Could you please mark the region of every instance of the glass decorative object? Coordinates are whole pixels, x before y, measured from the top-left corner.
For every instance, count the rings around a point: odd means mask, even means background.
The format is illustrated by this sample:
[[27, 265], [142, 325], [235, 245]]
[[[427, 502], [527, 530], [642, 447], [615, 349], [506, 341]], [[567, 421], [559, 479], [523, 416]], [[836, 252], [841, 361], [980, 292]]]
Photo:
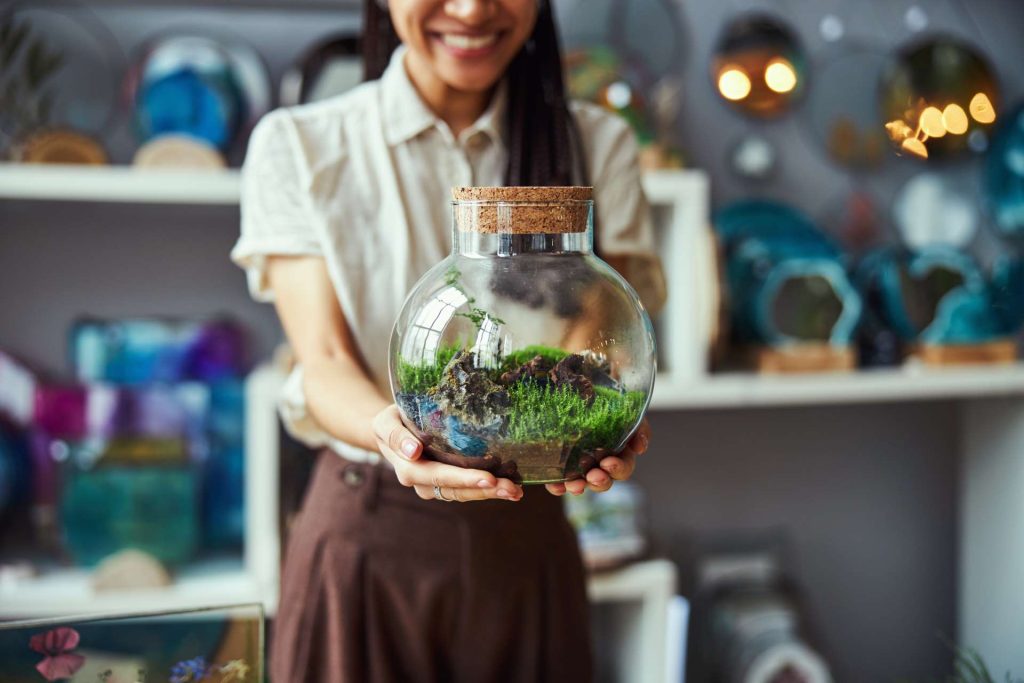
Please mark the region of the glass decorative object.
[[0, 623], [0, 680], [10, 683], [56, 681], [99, 683], [248, 683], [264, 681], [264, 614], [261, 604], [250, 604], [141, 614], [66, 617], [58, 619]]
[[786, 113], [801, 96], [806, 78], [805, 54], [793, 31], [779, 17], [759, 14], [742, 14], [731, 20], [718, 40], [711, 62], [711, 79], [720, 97], [741, 111], [757, 118], [769, 118]]
[[996, 119], [1000, 96], [996, 73], [979, 49], [957, 39], [945, 36], [929, 38], [900, 50], [882, 71], [880, 86], [880, 105], [887, 134], [901, 154], [926, 159], [948, 159], [986, 150], [991, 126]]
[[424, 442], [428, 456], [450, 465], [487, 470], [525, 484], [559, 482], [581, 477], [602, 458], [621, 449], [638, 426], [649, 403], [655, 375], [655, 341], [651, 322], [634, 289], [592, 251], [593, 205], [590, 187], [492, 187], [453, 189], [453, 253], [425, 274], [411, 291], [396, 322], [390, 346], [390, 375], [394, 398], [408, 427]]
[[994, 134], [992, 144], [986, 155], [982, 183], [986, 203], [994, 218], [996, 227], [1000, 234], [1024, 248], [1024, 104], [1010, 113], [1000, 124]]

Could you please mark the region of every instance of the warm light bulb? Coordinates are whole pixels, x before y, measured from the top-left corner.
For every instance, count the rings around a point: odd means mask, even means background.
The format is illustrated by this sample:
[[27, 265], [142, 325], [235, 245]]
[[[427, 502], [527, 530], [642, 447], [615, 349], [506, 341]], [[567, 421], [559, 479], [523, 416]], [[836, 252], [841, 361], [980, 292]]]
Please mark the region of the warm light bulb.
[[778, 58], [771, 61], [765, 69], [765, 81], [769, 88], [775, 92], [780, 93], [787, 93], [791, 91], [796, 87], [797, 81], [797, 75], [792, 65], [786, 59]]
[[928, 152], [923, 142], [916, 138], [912, 137], [904, 140], [901, 145], [903, 149], [911, 153], [926, 159], [928, 158]]
[[985, 93], [980, 92], [974, 95], [969, 105], [970, 114], [973, 118], [980, 123], [987, 124], [992, 123], [997, 117], [991, 102]]
[[740, 68], [735, 66], [729, 66], [721, 71], [718, 80], [718, 87], [722, 96], [729, 100], [734, 101], [742, 100], [748, 96], [751, 90], [751, 83], [749, 78], [745, 72]]
[[943, 124], [942, 113], [937, 107], [929, 106], [922, 111], [919, 120], [919, 125], [922, 131], [930, 137], [938, 138], [944, 136], [947, 131]]
[[944, 127], [949, 133], [957, 135], [963, 134], [968, 130], [969, 122], [966, 112], [958, 104], [948, 104], [942, 112], [942, 123]]

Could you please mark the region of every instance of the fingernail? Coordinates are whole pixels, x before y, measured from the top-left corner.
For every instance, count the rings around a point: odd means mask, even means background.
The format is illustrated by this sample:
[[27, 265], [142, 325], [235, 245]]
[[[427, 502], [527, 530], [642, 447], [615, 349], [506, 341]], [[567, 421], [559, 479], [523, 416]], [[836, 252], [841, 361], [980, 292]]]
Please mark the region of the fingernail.
[[489, 488], [492, 486], [491, 482], [490, 482], [486, 480], [480, 480], [477, 484], [479, 488]]
[[642, 451], [646, 451], [648, 447], [649, 443], [649, 439], [646, 435], [642, 435], [641, 440], [640, 447]]
[[497, 492], [498, 497], [505, 498], [509, 498], [510, 494], [504, 489], [499, 489]]
[[407, 440], [403, 441], [401, 447], [402, 452], [407, 458], [411, 458], [415, 454], [417, 447], [417, 442], [408, 438]]

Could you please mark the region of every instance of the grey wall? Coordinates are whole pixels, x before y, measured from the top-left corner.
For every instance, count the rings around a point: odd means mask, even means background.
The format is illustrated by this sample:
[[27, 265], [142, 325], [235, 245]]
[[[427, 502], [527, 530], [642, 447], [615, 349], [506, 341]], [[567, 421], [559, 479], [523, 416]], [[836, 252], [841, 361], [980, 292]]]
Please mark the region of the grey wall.
[[[681, 544], [691, 533], [784, 526], [793, 540], [798, 572], [839, 681], [875, 681], [911, 676], [918, 680], [943, 674], [950, 656], [935, 634], [952, 634], [955, 626], [955, 510], [957, 430], [953, 405], [937, 404], [665, 413], [652, 416], [655, 440], [637, 476], [649, 490], [656, 540], [670, 556], [681, 557]], [[245, 319], [253, 330], [256, 353], [266, 355], [280, 335], [270, 307], [249, 303], [241, 274], [226, 260], [237, 231], [237, 210], [221, 208], [144, 207], [0, 202], [0, 346], [54, 372], [64, 370], [65, 336], [69, 322], [80, 313], [110, 316], [153, 314], [201, 316], [230, 310]], [[679, 130], [690, 162], [711, 171], [717, 204], [754, 192], [793, 201], [815, 215], [845, 194], [854, 181], [829, 165], [800, 132], [801, 115], [765, 124], [753, 123], [728, 109], [712, 94], [707, 75], [707, 57], [724, 17], [748, 7], [771, 9], [791, 17], [814, 59], [821, 47], [816, 24], [827, 10], [845, 18], [848, 37], [888, 48], [910, 37], [900, 20], [909, 2], [806, 0], [702, 2], [679, 2], [686, 24], [683, 78], [685, 100]], [[180, 25], [231, 31], [260, 47], [276, 79], [291, 60], [318, 37], [355, 19], [348, 14], [298, 9], [285, 14], [264, 10], [112, 6], [99, 10], [131, 55], [148, 35]], [[999, 48], [992, 55], [1011, 99], [1024, 93], [1024, 72], [1012, 70], [1024, 59], [1020, 2], [966, 2], [981, 32], [950, 2], [923, 2], [935, 26]], [[783, 154], [780, 174], [762, 187], [751, 187], [732, 177], [724, 166], [725, 150], [750, 126], [769, 134]], [[666, 24], [643, 2], [630, 0], [631, 29], [659, 56]], [[559, 3], [572, 30], [595, 31], [604, 0], [565, 0]], [[915, 165], [895, 162], [866, 183], [883, 205]], [[123, 122], [112, 134], [111, 147], [119, 161], [131, 156], [130, 126]]]

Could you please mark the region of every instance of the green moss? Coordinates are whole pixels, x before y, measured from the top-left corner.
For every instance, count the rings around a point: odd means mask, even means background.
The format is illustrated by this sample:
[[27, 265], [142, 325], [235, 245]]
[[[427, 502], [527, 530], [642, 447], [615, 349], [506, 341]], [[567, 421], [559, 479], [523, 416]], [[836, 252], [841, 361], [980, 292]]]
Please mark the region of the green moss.
[[532, 360], [534, 357], [539, 355], [552, 364], [559, 362], [570, 354], [562, 349], [540, 345], [532, 345], [509, 353], [503, 361], [503, 371], [512, 370]]
[[411, 364], [400, 358], [397, 371], [399, 387], [402, 392], [416, 394], [425, 394], [439, 383], [444, 369], [458, 351], [462, 348], [462, 344], [453, 344], [440, 347], [437, 352], [435, 362], [430, 364]]
[[645, 394], [639, 391], [622, 393], [603, 387], [596, 387], [594, 403], [590, 405], [569, 387], [551, 388], [528, 382], [515, 385], [509, 389], [511, 401], [507, 437], [511, 441], [524, 443], [537, 442], [554, 442], [579, 440], [579, 447], [584, 450], [615, 445], [639, 417], [645, 402]]

